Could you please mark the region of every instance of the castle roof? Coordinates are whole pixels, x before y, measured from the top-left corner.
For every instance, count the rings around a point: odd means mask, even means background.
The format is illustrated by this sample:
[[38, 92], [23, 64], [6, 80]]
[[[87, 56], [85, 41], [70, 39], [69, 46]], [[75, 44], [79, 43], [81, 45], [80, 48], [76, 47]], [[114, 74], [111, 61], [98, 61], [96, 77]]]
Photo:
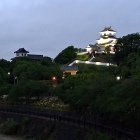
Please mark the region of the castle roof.
[[78, 71], [78, 66], [74, 65], [70, 66], [64, 65], [61, 67], [61, 70], [66, 71]]
[[106, 39], [118, 39], [114, 36], [109, 36], [105, 37], [103, 36], [100, 38], [95, 40], [100, 40], [101, 38]]
[[23, 48], [19, 48], [18, 50], [13, 53], [30, 53], [28, 51]]
[[106, 27], [101, 31], [100, 32], [110, 31], [115, 32], [117, 32], [113, 30], [111, 26], [110, 27]]
[[90, 47], [95, 48], [97, 47], [96, 43], [95, 45], [89, 44]]
[[93, 50], [98, 50], [98, 45], [96, 43], [95, 45], [89, 44], [89, 45], [92, 49]]
[[43, 55], [30, 54], [28, 54], [28, 57], [32, 60], [39, 60], [43, 59]]

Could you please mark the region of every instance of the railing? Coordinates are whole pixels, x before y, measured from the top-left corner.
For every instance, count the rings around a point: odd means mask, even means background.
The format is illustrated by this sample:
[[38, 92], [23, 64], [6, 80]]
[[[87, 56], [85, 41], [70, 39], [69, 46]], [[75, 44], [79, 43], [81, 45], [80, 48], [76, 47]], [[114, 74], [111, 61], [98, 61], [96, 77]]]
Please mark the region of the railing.
[[84, 61], [78, 60], [76, 60], [74, 61], [67, 66], [72, 66], [73, 64], [78, 63], [91, 64], [96, 65], [107, 66], [111, 66], [109, 65], [114, 66], [116, 67], [117, 65], [112, 63], [98, 62]]
[[28, 116], [37, 117], [44, 119], [46, 119], [52, 121], [63, 123], [69, 124], [71, 125], [75, 125], [83, 128], [90, 129], [94, 130], [94, 132], [100, 132], [105, 133], [112, 137], [116, 140], [140, 140], [140, 137], [139, 137], [132, 133], [128, 132], [126, 132], [117, 128], [115, 128], [108, 126], [97, 123], [90, 121], [79, 119], [72, 117], [64, 116], [63, 112], [61, 113], [56, 112], [56, 113], [53, 114], [48, 110], [45, 111], [40, 109], [32, 108], [23, 107], [11, 106], [0, 105], [0, 111], [2, 112], [13, 113], [19, 115], [24, 115]]

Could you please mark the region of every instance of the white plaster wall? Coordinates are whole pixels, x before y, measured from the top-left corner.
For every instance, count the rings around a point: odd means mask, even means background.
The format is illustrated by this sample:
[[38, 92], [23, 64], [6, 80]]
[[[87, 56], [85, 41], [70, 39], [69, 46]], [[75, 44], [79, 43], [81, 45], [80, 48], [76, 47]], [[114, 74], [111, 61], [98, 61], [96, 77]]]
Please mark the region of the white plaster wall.
[[25, 53], [16, 53], [17, 58], [18, 57], [27, 56], [27, 54]]
[[112, 34], [110, 35], [115, 35], [116, 33], [117, 32], [107, 31], [103, 31], [105, 32], [100, 32], [101, 35], [105, 35], [104, 34], [108, 35]]
[[95, 41], [99, 44], [101, 44], [106, 43], [112, 40], [114, 41], [109, 44], [115, 45], [113, 44], [115, 44], [117, 39], [112, 39], [106, 38], [108, 39], [99, 38], [101, 39]]

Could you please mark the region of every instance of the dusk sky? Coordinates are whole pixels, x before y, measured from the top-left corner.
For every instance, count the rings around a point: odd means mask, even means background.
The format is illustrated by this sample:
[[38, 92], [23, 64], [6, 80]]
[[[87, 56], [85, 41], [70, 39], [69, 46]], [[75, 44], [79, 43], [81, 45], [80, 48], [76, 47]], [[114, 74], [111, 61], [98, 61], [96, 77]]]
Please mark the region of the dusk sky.
[[107, 26], [111, 25], [113, 29], [117, 32], [116, 36], [121, 37], [133, 33], [140, 32], [140, 0], [77, 0], [0, 0], [0, 59], [5, 58], [3, 59], [9, 60], [15, 56], [14, 52], [20, 48], [24, 48], [32, 54], [42, 54], [49, 57], [54, 58], [65, 48], [71, 45], [75, 46], [77, 48], [85, 48], [89, 44], [96, 44], [95, 40], [99, 38], [99, 31], [103, 30]]

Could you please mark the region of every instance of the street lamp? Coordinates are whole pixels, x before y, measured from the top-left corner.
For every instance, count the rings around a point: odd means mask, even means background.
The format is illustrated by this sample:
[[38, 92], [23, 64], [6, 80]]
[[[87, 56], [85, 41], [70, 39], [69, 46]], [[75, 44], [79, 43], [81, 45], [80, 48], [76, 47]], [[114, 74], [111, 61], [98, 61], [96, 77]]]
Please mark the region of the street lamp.
[[119, 80], [122, 78], [119, 76], [117, 76], [116, 79]]
[[53, 75], [52, 80], [56, 80], [56, 77], [54, 76]]
[[18, 84], [18, 77], [16, 77], [18, 76], [14, 77], [14, 85], [17, 84]]
[[57, 79], [54, 75], [52, 78], [52, 85], [55, 87], [57, 83]]

